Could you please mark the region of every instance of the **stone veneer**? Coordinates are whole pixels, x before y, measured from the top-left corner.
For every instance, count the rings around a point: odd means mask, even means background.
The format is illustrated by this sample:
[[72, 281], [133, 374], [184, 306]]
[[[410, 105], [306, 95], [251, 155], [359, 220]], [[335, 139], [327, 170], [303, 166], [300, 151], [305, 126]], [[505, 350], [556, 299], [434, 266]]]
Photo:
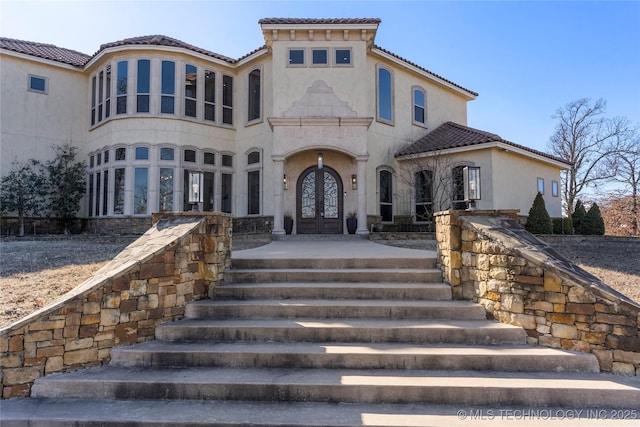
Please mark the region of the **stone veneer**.
[[592, 353], [598, 358], [601, 370], [628, 375], [640, 375], [640, 305], [606, 285], [597, 278], [571, 263], [547, 244], [524, 230], [518, 223], [517, 211], [446, 211], [435, 214], [439, 261], [445, 280], [452, 285], [454, 298], [473, 300], [485, 306], [488, 317], [523, 327], [526, 331], [528, 343]]
[[207, 297], [215, 285], [221, 281], [224, 270], [230, 265], [231, 243], [231, 216], [226, 214], [172, 213], [168, 214], [154, 214], [152, 228], [86, 281], [51, 304], [21, 320], [0, 329], [0, 378], [2, 398], [29, 396], [32, 384], [38, 378], [47, 374], [103, 364], [109, 361], [111, 347], [153, 340], [156, 326], [161, 323], [183, 317], [187, 302]]

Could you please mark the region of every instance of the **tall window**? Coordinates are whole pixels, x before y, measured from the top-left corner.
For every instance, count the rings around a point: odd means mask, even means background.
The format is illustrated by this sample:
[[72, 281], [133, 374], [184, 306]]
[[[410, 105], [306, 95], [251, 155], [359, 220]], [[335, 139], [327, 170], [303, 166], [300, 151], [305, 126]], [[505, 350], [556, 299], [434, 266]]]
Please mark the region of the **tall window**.
[[192, 117], [196, 117], [197, 113], [197, 69], [194, 65], [187, 64], [185, 67], [185, 116]]
[[233, 124], [233, 78], [229, 76], [223, 76], [223, 90], [222, 94], [223, 120], [223, 124]]
[[221, 198], [221, 206], [220, 210], [223, 212], [230, 213], [232, 212], [232, 175], [224, 173], [221, 175], [222, 183], [221, 181], [222, 186], [221, 191], [222, 191]]
[[94, 187], [94, 176], [93, 174], [89, 174], [89, 181], [88, 190], [89, 196], [88, 194], [89, 206], [89, 211], [88, 213], [89, 217], [93, 216], [93, 207]]
[[91, 124], [92, 126], [96, 124], [96, 94], [97, 82], [97, 78], [95, 75], [92, 79], [91, 92]]
[[101, 175], [99, 171], [97, 174], [96, 172], [96, 187], [95, 208], [95, 215], [99, 217], [100, 211], [100, 200], [101, 202], [100, 194], [101, 188], [102, 190], [101, 183]]
[[378, 119], [382, 121], [391, 122], [393, 121], [392, 96], [392, 75], [390, 71], [384, 68], [380, 67], [378, 69]]
[[423, 170], [416, 173], [415, 178], [415, 209], [416, 221], [419, 222], [432, 221], [433, 211], [433, 171], [429, 170]]
[[116, 114], [126, 114], [127, 110], [127, 97], [128, 61], [122, 61], [117, 63], [117, 89], [116, 93], [117, 101]]
[[103, 106], [104, 96], [104, 71], [100, 71], [99, 75], [98, 86], [98, 122], [102, 121], [103, 115], [103, 110], [104, 104]]
[[125, 168], [115, 168], [114, 183], [114, 214], [124, 214], [124, 204], [125, 182]]
[[248, 198], [247, 203], [247, 212], [249, 215], [254, 214], [260, 214], [260, 164], [260, 151], [253, 151], [247, 155], [247, 162], [248, 166], [247, 179], [248, 184], [247, 191]]
[[161, 113], [170, 114], [174, 114], [175, 94], [175, 63], [172, 61], [162, 61], [161, 93]]
[[464, 166], [457, 166], [452, 169], [452, 209], [457, 210], [466, 209], [467, 206], [464, 200]]
[[110, 117], [111, 105], [111, 65], [106, 66], [105, 91], [105, 119]]
[[214, 182], [215, 173], [204, 171], [203, 188], [203, 211], [214, 211]]
[[215, 121], [215, 72], [207, 70], [205, 72], [205, 88], [204, 111], [204, 120]]
[[392, 176], [391, 172], [385, 170], [381, 170], [379, 176], [379, 182], [380, 214], [382, 217], [382, 221], [389, 222], [393, 221], [393, 209], [392, 196], [393, 192], [392, 187]]
[[159, 209], [161, 212], [166, 211], [173, 211], [174, 177], [174, 168], [160, 168], [159, 187]]
[[150, 60], [138, 60], [137, 92], [137, 112], [150, 112]]
[[103, 202], [102, 211], [102, 215], [107, 215], [108, 213], [108, 195], [109, 181], [109, 177], [108, 170], [103, 171], [103, 183], [102, 204]]
[[248, 121], [256, 120], [260, 118], [261, 98], [261, 87], [260, 83], [261, 77], [261, 71], [257, 69], [252, 71], [249, 75], [249, 79], [248, 84], [249, 88], [248, 111]]
[[421, 89], [417, 88], [413, 90], [413, 121], [415, 124], [424, 125], [426, 121], [426, 99], [425, 92]]
[[148, 190], [148, 168], [135, 168], [134, 181], [134, 205], [133, 214], [147, 214]]

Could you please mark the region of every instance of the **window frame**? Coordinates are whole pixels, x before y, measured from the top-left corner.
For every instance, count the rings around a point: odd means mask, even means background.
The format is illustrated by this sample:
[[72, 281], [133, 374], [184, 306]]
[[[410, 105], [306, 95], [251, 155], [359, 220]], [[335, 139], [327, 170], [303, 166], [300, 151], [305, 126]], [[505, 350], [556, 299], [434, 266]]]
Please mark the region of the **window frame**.
[[[234, 112], [233, 109], [233, 95], [234, 85], [233, 76], [227, 74], [223, 74], [222, 77], [222, 125], [233, 126], [233, 117]], [[227, 121], [225, 117], [226, 117], [225, 112], [229, 112], [230, 116], [230, 121]], [[228, 92], [225, 88], [229, 82], [231, 87]]]
[[[311, 48], [311, 62], [310, 66], [315, 67], [327, 67], [331, 66], [330, 57], [330, 49], [325, 47], [326, 48]], [[325, 62], [315, 62], [315, 57], [314, 57], [316, 52], [321, 52], [324, 51], [326, 56]]]
[[[135, 110], [136, 114], [151, 114], [151, 92], [152, 86], [151, 82], [152, 74], [152, 60], [149, 58], [138, 58], [136, 62], [136, 108]], [[149, 65], [148, 76], [144, 76], [142, 76], [141, 69], [141, 64], [147, 62]], [[141, 100], [146, 98], [147, 104], [147, 111], [141, 110]], [[145, 81], [141, 81], [141, 78], [145, 79], [148, 77], [148, 81], [144, 85]], [[147, 89], [147, 93], [140, 90], [142, 85], [142, 89]]]
[[[422, 127], [427, 127], [427, 98], [426, 91], [422, 87], [416, 86], [412, 86], [412, 124]], [[422, 117], [423, 121], [417, 120], [416, 116], [416, 112], [418, 108], [422, 108]], [[416, 93], [421, 93], [423, 98], [423, 104], [419, 105], [416, 100]]]
[[[41, 76], [33, 74], [29, 74], [27, 81], [27, 89], [29, 92], [48, 95], [49, 85], [48, 77]], [[39, 80], [43, 82], [45, 88], [41, 89], [35, 88], [33, 85], [34, 80]]]
[[[176, 61], [164, 59], [161, 62], [160, 94], [160, 114], [175, 115], [175, 109], [176, 101], [175, 103], [176, 91]], [[165, 68], [165, 64], [172, 64], [172, 75], [167, 75], [169, 74]], [[165, 107], [165, 100], [170, 101], [171, 111], [164, 111]], [[168, 84], [167, 90], [165, 93], [165, 85]]]
[[552, 197], [559, 197], [559, 182], [554, 180], [552, 180]]
[[[287, 51], [287, 67], [291, 67], [296, 68], [306, 67], [306, 49], [304, 48], [288, 48]], [[292, 58], [291, 56], [292, 52], [302, 52], [302, 62], [298, 63], [292, 63]]]
[[537, 177], [537, 192], [544, 196], [545, 193], [545, 185], [544, 178], [541, 177]]
[[[332, 61], [333, 59], [332, 65], [335, 67], [352, 67], [353, 65], [353, 53], [352, 48], [348, 47], [337, 47], [333, 49]], [[347, 62], [339, 62], [338, 59], [338, 52], [340, 51], [348, 51], [349, 53], [349, 61]]]
[[[216, 88], [217, 72], [213, 70], [209, 70], [205, 69], [204, 71], [203, 84], [204, 88], [203, 101], [203, 121], [208, 122], [216, 123]], [[210, 75], [214, 76], [212, 79], [213, 89], [211, 93], [213, 99], [209, 101], [208, 97], [207, 86], [209, 82], [207, 77]], [[212, 108], [213, 114], [213, 118], [208, 118], [208, 107]]]
[[[378, 64], [376, 68], [376, 120], [379, 122], [394, 126], [394, 96], [393, 71], [385, 65]], [[380, 75], [383, 71], [389, 74], [389, 87], [388, 91], [389, 103], [389, 112], [390, 118], [382, 117], [381, 112], [382, 97], [381, 96], [381, 80]]]
[[[184, 118], [197, 119], [198, 117], [198, 78], [199, 66], [189, 63], [184, 63], [184, 80], [183, 78], [184, 86], [183, 84], [184, 91], [183, 102], [184, 100], [183, 116]], [[188, 73], [189, 67], [193, 67], [195, 70], [195, 78], [193, 82], [194, 87], [193, 92], [194, 96], [187, 96], [187, 77], [193, 73]], [[193, 105], [193, 115], [187, 113], [188, 111], [188, 105]]]
[[[248, 98], [247, 101], [247, 123], [253, 123], [258, 122], [262, 120], [262, 71], [260, 67], [257, 67], [249, 72], [247, 78], [247, 94]], [[254, 79], [257, 72], [257, 99], [253, 96], [252, 91], [256, 82], [252, 80], [252, 76]], [[252, 110], [257, 109], [257, 115], [252, 115]]]

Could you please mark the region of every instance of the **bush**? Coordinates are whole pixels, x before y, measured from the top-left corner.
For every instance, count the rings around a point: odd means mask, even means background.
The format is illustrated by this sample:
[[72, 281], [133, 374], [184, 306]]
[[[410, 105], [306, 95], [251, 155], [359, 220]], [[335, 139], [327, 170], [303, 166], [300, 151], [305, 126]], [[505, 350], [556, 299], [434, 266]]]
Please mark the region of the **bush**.
[[568, 217], [564, 217], [560, 218], [552, 218], [553, 228], [553, 234], [572, 234], [573, 230], [573, 222], [572, 218]]
[[526, 230], [534, 234], [551, 234], [553, 231], [553, 227], [551, 219], [546, 209], [545, 203], [542, 195], [538, 192], [535, 198], [529, 213], [525, 227]]
[[605, 231], [604, 222], [598, 205], [594, 202], [585, 216], [583, 220], [581, 230], [581, 234], [588, 235], [604, 235]]
[[576, 234], [583, 234], [581, 230], [583, 221], [587, 213], [585, 208], [581, 200], [577, 200], [572, 216], [573, 224]]

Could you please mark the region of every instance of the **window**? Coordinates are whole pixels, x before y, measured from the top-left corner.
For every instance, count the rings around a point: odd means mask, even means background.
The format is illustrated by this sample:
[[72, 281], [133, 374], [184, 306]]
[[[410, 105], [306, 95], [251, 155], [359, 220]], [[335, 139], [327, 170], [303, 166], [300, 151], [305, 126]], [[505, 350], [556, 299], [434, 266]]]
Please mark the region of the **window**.
[[558, 197], [559, 195], [559, 185], [558, 181], [552, 181], [552, 196], [554, 197]]
[[391, 72], [384, 68], [380, 67], [378, 70], [378, 119], [387, 122], [392, 122], [393, 118], [392, 103], [392, 77]]
[[98, 122], [102, 121], [103, 111], [104, 84], [104, 73], [102, 70], [99, 74], [98, 87]]
[[255, 151], [248, 154], [248, 164], [252, 164], [259, 163], [260, 161], [260, 152], [256, 151]]
[[162, 61], [161, 93], [161, 113], [170, 114], [174, 114], [175, 92], [175, 63], [172, 61]]
[[429, 170], [423, 170], [416, 173], [415, 178], [415, 211], [416, 221], [419, 222], [432, 221], [433, 211], [433, 171]]
[[338, 65], [351, 65], [351, 49], [336, 49], [335, 52], [335, 64]]
[[207, 165], [215, 165], [215, 153], [207, 152], [205, 152], [204, 155], [204, 164]]
[[135, 168], [134, 175], [134, 205], [133, 214], [147, 214], [148, 181], [148, 168]]
[[185, 149], [184, 152], [184, 161], [187, 162], [196, 162], [196, 152], [195, 150]]
[[109, 183], [108, 174], [108, 170], [103, 171], [103, 192], [102, 196], [103, 202], [102, 211], [102, 215], [107, 215], [108, 213], [108, 193]]
[[110, 118], [111, 102], [111, 65], [106, 66], [106, 71], [105, 94], [105, 119]]
[[464, 191], [464, 166], [457, 166], [452, 169], [452, 209], [457, 210], [467, 209], [467, 203], [465, 202]]
[[249, 86], [248, 113], [248, 121], [256, 120], [260, 118], [261, 98], [261, 71], [257, 69], [252, 71], [249, 75], [248, 88]]
[[197, 117], [197, 67], [187, 64], [185, 67], [185, 116], [192, 117]]
[[171, 161], [175, 160], [174, 159], [174, 148], [162, 147], [160, 149], [160, 160]]
[[104, 151], [104, 162], [105, 164], [109, 162], [109, 150], [105, 150], [107, 151]]
[[88, 213], [89, 217], [93, 216], [93, 208], [94, 186], [94, 176], [93, 174], [89, 174], [88, 196]]
[[159, 187], [159, 210], [162, 212], [173, 211], [173, 204], [174, 172], [174, 168], [160, 168]]
[[119, 168], [115, 169], [114, 184], [114, 214], [124, 214], [125, 175], [125, 168]]
[[312, 64], [315, 65], [328, 65], [328, 53], [327, 49], [312, 49]]
[[227, 213], [232, 213], [232, 174], [222, 174], [221, 178], [222, 182], [221, 192], [222, 190], [221, 199], [221, 206], [220, 211]]
[[223, 108], [223, 123], [231, 125], [233, 124], [233, 78], [229, 76], [223, 76], [222, 106]]
[[215, 72], [206, 70], [205, 73], [205, 84], [204, 115], [204, 119], [210, 121], [215, 121]]
[[214, 172], [204, 172], [203, 189], [203, 211], [214, 211]]
[[122, 161], [126, 160], [126, 148], [116, 148], [115, 153], [115, 160], [118, 161]]
[[304, 57], [304, 49], [289, 49], [289, 65], [303, 65], [305, 64]]
[[150, 112], [150, 60], [138, 60], [137, 92], [137, 112]]
[[96, 165], [99, 166], [101, 165], [102, 153], [98, 153], [96, 156]]
[[148, 147], [136, 147], [135, 150], [135, 159], [138, 160], [148, 160], [149, 156], [149, 151]]
[[229, 155], [222, 155], [222, 166], [231, 167], [233, 166], [233, 156]]
[[117, 80], [116, 101], [117, 105], [116, 110], [116, 114], [126, 114], [127, 110], [127, 87], [128, 61], [122, 61], [117, 63]]
[[389, 222], [393, 221], [393, 211], [392, 196], [393, 192], [392, 187], [392, 176], [391, 172], [385, 170], [381, 170], [379, 174], [379, 183], [380, 213], [383, 222]]
[[413, 124], [425, 125], [426, 117], [426, 109], [425, 92], [421, 89], [417, 88], [413, 90]]
[[247, 212], [249, 215], [254, 214], [260, 214], [260, 171], [258, 170], [248, 172], [248, 210]]
[[537, 190], [540, 194], [544, 195], [544, 179], [542, 178], [537, 178]]
[[96, 187], [95, 208], [95, 216], [99, 216], [100, 212], [100, 200], [101, 180], [101, 174], [98, 172], [96, 175]]
[[93, 168], [94, 166], [94, 162], [95, 156], [90, 156], [90, 168]]
[[97, 78], [98, 77], [94, 76], [91, 81], [91, 126], [95, 125], [96, 123], [96, 96]]
[[46, 78], [33, 75], [29, 75], [29, 91], [41, 93], [46, 94], [47, 92], [47, 80]]

